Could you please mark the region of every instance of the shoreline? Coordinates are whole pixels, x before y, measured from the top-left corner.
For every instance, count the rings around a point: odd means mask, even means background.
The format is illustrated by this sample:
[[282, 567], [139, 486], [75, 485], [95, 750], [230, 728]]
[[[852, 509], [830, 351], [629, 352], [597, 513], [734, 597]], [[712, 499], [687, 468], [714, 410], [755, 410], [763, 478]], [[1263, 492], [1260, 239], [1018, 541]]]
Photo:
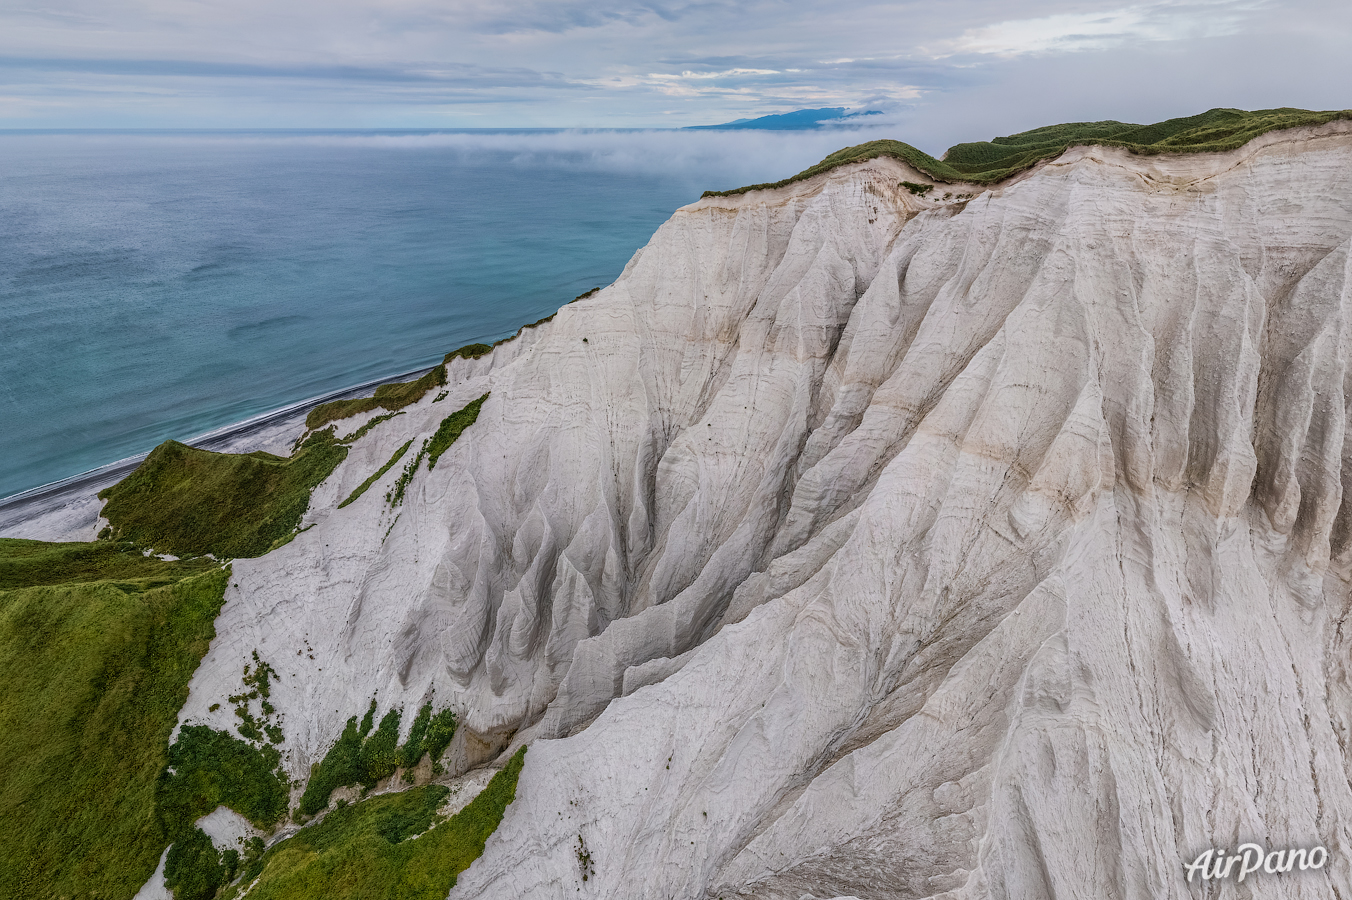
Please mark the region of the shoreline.
[[[12, 533], [15, 528], [70, 507], [82, 507], [90, 504], [98, 491], [120, 480], [136, 468], [148, 455], [148, 451], [45, 484], [36, 486], [0, 499], [0, 537], [20, 537]], [[435, 366], [426, 366], [411, 371], [387, 376], [283, 406], [195, 436], [182, 442], [190, 446], [218, 452], [250, 452], [261, 447], [247, 445], [265, 443], [276, 439], [277, 432], [303, 425], [305, 416], [311, 409], [328, 402], [365, 396], [382, 384], [410, 380], [432, 370]]]

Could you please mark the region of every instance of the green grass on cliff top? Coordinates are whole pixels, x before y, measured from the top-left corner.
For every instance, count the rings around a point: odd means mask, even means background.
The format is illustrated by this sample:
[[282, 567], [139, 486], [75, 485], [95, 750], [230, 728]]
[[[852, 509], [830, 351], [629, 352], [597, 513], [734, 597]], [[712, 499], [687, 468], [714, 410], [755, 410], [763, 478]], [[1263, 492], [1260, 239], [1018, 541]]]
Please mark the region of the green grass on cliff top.
[[103, 512], [115, 538], [183, 557], [212, 554], [220, 558], [258, 557], [291, 534], [308, 507], [311, 493], [348, 454], [328, 430], [312, 435], [292, 457], [284, 458], [261, 451], [247, 454], [214, 453], [171, 441], [158, 445], [131, 475], [98, 495], [108, 500]]
[[128, 900], [149, 877], [170, 837], [157, 807], [157, 782], [168, 760], [168, 738], [187, 695], [189, 681], [209, 645], [229, 574], [212, 560], [163, 561], [120, 543], [79, 544], [0, 539], [0, 669], [6, 681], [0, 696], [0, 757], [6, 761], [0, 784], [0, 896], [14, 900], [70, 898], [85, 900]]
[[1318, 112], [1291, 108], [1250, 111], [1216, 108], [1199, 115], [1143, 125], [1112, 121], [1069, 123], [1047, 126], [989, 141], [956, 144], [938, 160], [908, 144], [893, 140], [880, 140], [842, 149], [802, 172], [778, 182], [752, 185], [727, 191], [705, 191], [703, 197], [739, 195], [748, 191], [781, 187], [847, 164], [883, 156], [900, 159], [938, 182], [987, 184], [1001, 181], [1071, 147], [1089, 145], [1121, 147], [1140, 154], [1223, 152], [1232, 150], [1269, 131], [1317, 125], [1340, 119], [1352, 119], [1352, 110]]

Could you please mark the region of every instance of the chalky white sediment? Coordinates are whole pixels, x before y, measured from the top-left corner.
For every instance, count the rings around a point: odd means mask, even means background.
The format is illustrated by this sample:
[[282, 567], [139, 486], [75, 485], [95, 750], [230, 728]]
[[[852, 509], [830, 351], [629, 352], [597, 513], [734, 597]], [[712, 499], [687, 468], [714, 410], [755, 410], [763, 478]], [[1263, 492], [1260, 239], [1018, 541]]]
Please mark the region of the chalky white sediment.
[[[1265, 136], [1234, 153], [1166, 158], [1082, 147], [992, 190], [942, 186], [918, 198], [898, 183], [925, 179], [899, 162], [876, 159], [776, 190], [701, 201], [676, 212], [613, 285], [480, 360], [453, 362], [445, 400], [429, 398], [372, 430], [314, 496], [303, 535], [262, 559], [237, 561], [213, 647], [194, 679], [183, 719], [232, 726], [228, 702], [254, 649], [274, 667], [291, 774], [301, 778], [370, 700], [411, 713], [430, 693], [463, 715], [449, 761], [460, 771], [530, 740], [515, 803], [452, 897], [529, 898], [1075, 898], [1191, 896], [1182, 865], [1206, 847], [1327, 845], [1332, 861], [1322, 872], [1246, 881], [1253, 897], [1352, 898], [1348, 582], [1352, 559], [1347, 408], [1352, 217], [1352, 130], [1341, 124]], [[490, 390], [478, 420], [429, 473], [424, 464], [397, 510], [383, 499], [402, 463], [344, 510], [336, 505], [411, 438], [410, 458], [444, 416]], [[595, 870], [581, 882], [579, 838]]]

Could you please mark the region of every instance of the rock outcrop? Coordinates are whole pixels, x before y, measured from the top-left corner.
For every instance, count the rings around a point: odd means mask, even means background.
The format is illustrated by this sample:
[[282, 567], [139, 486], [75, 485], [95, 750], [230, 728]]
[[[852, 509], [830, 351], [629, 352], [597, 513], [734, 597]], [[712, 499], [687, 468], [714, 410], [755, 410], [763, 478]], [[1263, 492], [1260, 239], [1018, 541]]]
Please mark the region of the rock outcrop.
[[[702, 200], [675, 213], [612, 285], [478, 360], [453, 360], [445, 398], [424, 400], [372, 429], [314, 495], [301, 535], [266, 557], [238, 561], [213, 643], [181, 718], [231, 728], [228, 704], [255, 649], [279, 674], [273, 689], [292, 775], [301, 779], [374, 695], [380, 707], [454, 706], [462, 721], [447, 762], [459, 772], [533, 741], [511, 808], [483, 854], [452, 890], [452, 898], [1077, 898], [1223, 896], [1352, 899], [1352, 694], [1346, 626], [1352, 570], [1352, 440], [1347, 431], [1352, 315], [1352, 124], [1270, 133], [1229, 154], [1136, 157], [1120, 149], [1076, 148], [992, 190], [942, 184], [921, 197], [900, 184], [928, 180], [896, 159], [872, 159], [775, 190]], [[1202, 851], [1248, 841], [1274, 848], [1326, 846], [1324, 868], [1197, 887], [1182, 868]], [[347, 507], [337, 506], [410, 439], [415, 450], [445, 416], [488, 392], [477, 420], [430, 470], [423, 464], [397, 507], [386, 499], [403, 461]]]

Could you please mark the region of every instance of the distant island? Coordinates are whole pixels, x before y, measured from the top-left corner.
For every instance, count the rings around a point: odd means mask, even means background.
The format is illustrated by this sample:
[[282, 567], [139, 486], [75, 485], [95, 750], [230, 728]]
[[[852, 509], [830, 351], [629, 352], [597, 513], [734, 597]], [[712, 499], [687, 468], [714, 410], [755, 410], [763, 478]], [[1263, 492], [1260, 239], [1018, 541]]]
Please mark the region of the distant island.
[[881, 114], [878, 110], [851, 111], [843, 107], [831, 108], [807, 109], [749, 119], [745, 118], [714, 125], [688, 126], [682, 130], [813, 130], [825, 127], [836, 127], [855, 123], [851, 120]]

